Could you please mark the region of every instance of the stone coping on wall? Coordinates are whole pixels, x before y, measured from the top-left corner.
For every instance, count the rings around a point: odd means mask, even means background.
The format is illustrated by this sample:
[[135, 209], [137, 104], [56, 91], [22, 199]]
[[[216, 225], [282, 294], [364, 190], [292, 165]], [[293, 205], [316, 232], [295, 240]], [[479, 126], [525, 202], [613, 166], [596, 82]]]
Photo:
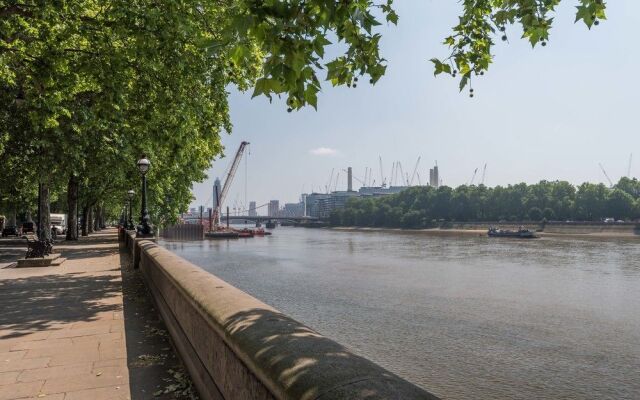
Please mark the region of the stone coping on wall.
[[151, 241], [136, 239], [128, 235], [127, 246], [138, 258], [140, 266], [159, 310], [168, 327], [175, 345], [202, 397], [228, 399], [402, 399], [437, 399], [433, 395], [364, 358], [356, 355], [343, 346], [323, 336], [293, 319]]

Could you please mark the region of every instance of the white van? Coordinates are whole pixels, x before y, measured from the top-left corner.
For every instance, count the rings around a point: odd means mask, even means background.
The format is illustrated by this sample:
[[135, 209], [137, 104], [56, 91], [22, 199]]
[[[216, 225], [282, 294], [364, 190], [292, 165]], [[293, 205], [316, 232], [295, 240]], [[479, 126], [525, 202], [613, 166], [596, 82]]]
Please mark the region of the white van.
[[50, 214], [50, 218], [51, 228], [52, 230], [55, 229], [57, 234], [64, 234], [66, 233], [67, 223], [67, 214]]

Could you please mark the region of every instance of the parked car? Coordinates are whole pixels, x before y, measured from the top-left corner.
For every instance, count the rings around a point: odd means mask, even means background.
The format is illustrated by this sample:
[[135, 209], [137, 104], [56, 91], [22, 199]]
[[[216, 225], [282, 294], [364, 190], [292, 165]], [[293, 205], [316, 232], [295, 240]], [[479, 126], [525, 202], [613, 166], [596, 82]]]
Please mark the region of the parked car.
[[20, 236], [21, 234], [20, 229], [16, 226], [8, 226], [2, 229], [2, 237], [15, 236]]
[[52, 224], [51, 226], [51, 230], [53, 234], [55, 230], [55, 234], [60, 235], [65, 234], [65, 229], [63, 229], [63, 227], [58, 225]]
[[66, 232], [67, 220], [67, 214], [58, 214], [52, 213], [51, 215], [50, 213], [50, 218], [51, 226], [52, 230], [55, 229], [57, 234], [65, 234]]
[[22, 224], [22, 234], [33, 233], [37, 232], [36, 231], [35, 227], [35, 223], [31, 222], [26, 222]]

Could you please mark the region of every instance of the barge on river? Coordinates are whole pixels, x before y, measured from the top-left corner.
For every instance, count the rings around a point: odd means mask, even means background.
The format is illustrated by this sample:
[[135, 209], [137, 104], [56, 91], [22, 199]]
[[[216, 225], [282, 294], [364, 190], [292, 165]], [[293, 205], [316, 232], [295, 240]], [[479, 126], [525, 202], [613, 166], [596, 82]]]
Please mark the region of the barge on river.
[[226, 229], [219, 229], [214, 231], [210, 231], [205, 233], [205, 237], [212, 239], [227, 239], [248, 238], [252, 238], [255, 236], [267, 236], [273, 234], [261, 228], [255, 229], [238, 229], [228, 228]]
[[534, 232], [528, 229], [520, 228], [516, 231], [512, 230], [505, 230], [493, 227], [490, 227], [487, 233], [489, 237], [499, 237], [516, 238], [529, 239], [533, 238], [537, 238]]

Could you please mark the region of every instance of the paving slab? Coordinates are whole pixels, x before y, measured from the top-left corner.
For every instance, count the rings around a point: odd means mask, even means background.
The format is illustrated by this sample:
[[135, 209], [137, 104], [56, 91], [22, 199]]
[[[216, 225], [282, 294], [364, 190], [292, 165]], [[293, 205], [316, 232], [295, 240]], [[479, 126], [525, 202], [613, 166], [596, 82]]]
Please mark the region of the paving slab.
[[[116, 230], [110, 229], [83, 238], [76, 242], [59, 242], [54, 247], [66, 260], [61, 266], [26, 268], [6, 268], [11, 262], [11, 256], [18, 257], [25, 253], [18, 241], [0, 241], [1, 266], [0, 271], [0, 302], [2, 309], [0, 316], [0, 400], [35, 399], [62, 400], [87, 399], [95, 400], [106, 399], [138, 400], [149, 399], [197, 398], [193, 391], [183, 389], [190, 387], [190, 381], [175, 382], [174, 376], [184, 376], [184, 371], [174, 352], [164, 326], [152, 304], [139, 271], [133, 269], [126, 253], [118, 242]], [[181, 389], [179, 394], [173, 391], [174, 386]]]
[[75, 364], [56, 366], [48, 366], [46, 367], [20, 371], [16, 381], [22, 382], [39, 381], [37, 380], [49, 381], [60, 378], [69, 377], [76, 377], [89, 373], [86, 371], [92, 371], [92, 367], [93, 363], [81, 363], [79, 364]]
[[20, 399], [28, 397], [34, 397], [40, 394], [40, 390], [45, 382], [43, 381], [33, 381], [35, 382], [18, 383], [14, 383], [0, 386], [0, 400], [7, 400]]
[[20, 371], [8, 371], [10, 372], [6, 372], [0, 373], [0, 385], [6, 385], [10, 384], [18, 382], [17, 381], [18, 376], [20, 375]]

